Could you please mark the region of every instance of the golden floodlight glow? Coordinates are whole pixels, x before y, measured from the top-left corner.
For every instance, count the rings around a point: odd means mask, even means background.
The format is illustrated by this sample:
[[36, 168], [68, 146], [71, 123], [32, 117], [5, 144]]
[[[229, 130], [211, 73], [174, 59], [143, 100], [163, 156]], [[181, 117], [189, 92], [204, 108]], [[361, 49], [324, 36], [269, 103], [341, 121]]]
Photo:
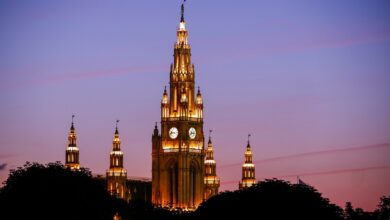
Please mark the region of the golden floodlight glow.
[[111, 150], [110, 155], [123, 155], [123, 152], [121, 151], [112, 151]]
[[65, 162], [65, 167], [69, 168], [72, 170], [77, 170], [80, 168], [79, 161], [79, 149], [77, 146], [77, 136], [75, 132], [74, 124], [73, 119], [74, 119], [74, 115], [72, 115], [72, 119], [70, 131], [68, 135], [68, 145], [66, 149]]
[[[214, 152], [212, 143], [211, 138], [211, 133], [212, 131], [210, 129], [209, 134], [209, 138], [208, 145], [206, 150], [205, 165], [205, 175], [204, 182], [205, 186], [204, 195], [204, 199], [207, 199], [214, 195], [218, 194], [218, 192], [220, 184], [219, 178], [217, 177], [216, 170], [216, 162], [214, 159]], [[198, 95], [200, 95], [199, 89], [198, 91]]]
[[[184, 17], [184, 3], [181, 8], [181, 18], [176, 34], [177, 40], [174, 46], [174, 52], [173, 61], [170, 68], [169, 87], [164, 89], [164, 91], [161, 102], [161, 134], [156, 123], [152, 137], [152, 203], [157, 206], [171, 209], [194, 210], [204, 199], [205, 156], [204, 145], [203, 122], [203, 106], [201, 98], [195, 92], [195, 70], [194, 66], [191, 62], [191, 48], [188, 42], [188, 34]], [[175, 130], [175, 135], [169, 131], [174, 128]]]
[[253, 164], [248, 164], [244, 163], [243, 166], [244, 167], [253, 167], [254, 169], [255, 165]]
[[123, 153], [121, 150], [121, 143], [118, 130], [118, 125], [119, 119], [116, 122], [116, 127], [112, 144], [112, 150], [110, 153], [110, 166], [106, 173], [107, 190], [111, 195], [121, 199], [128, 200], [129, 196], [127, 192], [126, 182], [127, 178], [127, 172], [123, 166]]
[[251, 147], [249, 141], [250, 134], [249, 136], [248, 134], [248, 141], [245, 152], [245, 160], [243, 165], [242, 166], [242, 179], [239, 183], [239, 189], [241, 189], [249, 187], [256, 183], [255, 174], [255, 166], [252, 162], [252, 156]]
[[186, 30], [185, 26], [185, 22], [180, 22], [179, 29], [181, 31], [185, 31]]

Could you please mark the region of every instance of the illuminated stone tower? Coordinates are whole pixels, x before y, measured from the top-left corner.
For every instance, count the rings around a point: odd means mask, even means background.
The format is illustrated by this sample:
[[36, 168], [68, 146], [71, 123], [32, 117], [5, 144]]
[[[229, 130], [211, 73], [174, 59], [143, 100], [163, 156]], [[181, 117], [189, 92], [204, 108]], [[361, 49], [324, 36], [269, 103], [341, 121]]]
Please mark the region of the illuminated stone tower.
[[[110, 167], [106, 174], [107, 184], [107, 189], [110, 194], [119, 198], [123, 199], [127, 199], [127, 191], [126, 187], [127, 171], [123, 167], [123, 153], [120, 147], [121, 142], [119, 136], [118, 128], [116, 124], [116, 128], [113, 140], [113, 148], [110, 154]], [[117, 120], [117, 125], [120, 120]]]
[[74, 115], [72, 115], [72, 121], [70, 131], [68, 137], [68, 145], [66, 149], [65, 167], [69, 168], [73, 170], [77, 170], [80, 168], [79, 159], [79, 148], [78, 148], [76, 143], [77, 137], [75, 131], [73, 119], [74, 119]]
[[218, 194], [220, 183], [219, 179], [216, 174], [216, 162], [214, 159], [214, 155], [213, 147], [211, 139], [211, 129], [210, 131], [208, 145], [206, 152], [205, 165], [205, 175], [204, 182], [205, 186], [204, 195], [204, 199], [207, 199], [212, 196]]
[[242, 180], [239, 184], [239, 189], [250, 187], [254, 184], [256, 184], [255, 173], [255, 166], [252, 162], [252, 154], [249, 139], [250, 135], [248, 135], [248, 141], [245, 153], [245, 161], [242, 167]]
[[205, 157], [204, 146], [203, 123], [203, 103], [199, 87], [195, 96], [195, 71], [194, 66], [191, 62], [191, 49], [188, 43], [188, 34], [184, 17], [184, 4], [181, 7], [181, 18], [177, 32], [177, 40], [174, 46], [174, 59], [170, 69], [170, 80], [169, 95], [166, 88], [164, 90], [161, 105], [161, 135], [160, 135], [156, 124], [152, 138], [152, 202], [156, 205], [165, 207], [189, 209], [194, 209], [203, 201], [204, 191], [204, 161]]

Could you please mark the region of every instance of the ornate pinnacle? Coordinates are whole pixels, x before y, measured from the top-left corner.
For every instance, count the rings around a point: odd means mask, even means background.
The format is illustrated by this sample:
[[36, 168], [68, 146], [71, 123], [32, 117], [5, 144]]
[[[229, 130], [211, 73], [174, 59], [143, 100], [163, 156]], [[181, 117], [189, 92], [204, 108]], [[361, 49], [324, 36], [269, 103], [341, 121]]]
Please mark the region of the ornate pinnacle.
[[[184, 22], [184, 3], [181, 5], [181, 22]], [[184, 1], [185, 2], [185, 1]]]
[[115, 134], [119, 134], [118, 130], [118, 126], [119, 120], [116, 120], [116, 127]]
[[73, 131], [74, 129], [74, 119], [75, 115], [72, 115], [71, 128]]
[[209, 140], [208, 142], [210, 145], [211, 141], [211, 136], [212, 130], [210, 128], [209, 133]]

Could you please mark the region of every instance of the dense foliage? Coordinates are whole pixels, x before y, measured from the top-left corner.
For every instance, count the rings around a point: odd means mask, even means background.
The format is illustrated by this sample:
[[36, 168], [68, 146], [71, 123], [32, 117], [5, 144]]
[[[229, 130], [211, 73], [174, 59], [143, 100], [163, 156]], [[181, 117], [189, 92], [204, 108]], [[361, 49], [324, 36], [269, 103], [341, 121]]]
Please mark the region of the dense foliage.
[[345, 210], [345, 219], [348, 220], [390, 220], [390, 197], [386, 197], [384, 196], [380, 198], [380, 202], [377, 209], [373, 212], [365, 212], [363, 209], [359, 208], [353, 208], [352, 204], [349, 202], [346, 203]]
[[319, 220], [323, 219], [330, 220], [390, 220], [390, 197], [382, 197], [377, 209], [373, 212], [366, 212], [359, 208], [353, 208], [351, 203], [346, 204], [345, 210], [331, 203], [312, 187], [304, 184], [292, 184], [288, 182], [274, 179], [262, 181], [257, 185], [247, 189], [221, 193], [204, 202], [195, 212], [174, 211], [153, 207], [150, 203], [140, 200], [135, 200], [128, 203], [122, 200], [111, 198], [105, 190], [104, 183], [101, 179], [93, 178], [89, 170], [71, 171], [58, 162], [45, 165], [27, 162], [24, 166], [10, 172], [9, 178], [4, 182], [4, 187], [0, 189], [0, 219], [112, 219], [116, 212], [124, 219], [186, 220], [229, 219], [314, 219]]
[[59, 162], [45, 165], [27, 162], [24, 166], [10, 172], [9, 178], [5, 181], [4, 186], [0, 191], [0, 206], [2, 211], [0, 213], [0, 219], [112, 219], [114, 212], [111, 198], [101, 183], [92, 178], [91, 173], [88, 169], [82, 169], [79, 171], [72, 171], [66, 168]]
[[343, 210], [337, 206], [330, 203], [328, 199], [324, 199], [315, 189], [307, 185], [297, 184], [291, 184], [287, 182], [279, 180], [267, 180], [248, 189], [231, 192], [225, 192], [211, 198], [203, 204], [195, 213], [195, 219], [219, 219], [232, 218], [251, 219], [251, 215], [259, 219], [315, 219], [319, 220], [324, 219], [343, 219]]

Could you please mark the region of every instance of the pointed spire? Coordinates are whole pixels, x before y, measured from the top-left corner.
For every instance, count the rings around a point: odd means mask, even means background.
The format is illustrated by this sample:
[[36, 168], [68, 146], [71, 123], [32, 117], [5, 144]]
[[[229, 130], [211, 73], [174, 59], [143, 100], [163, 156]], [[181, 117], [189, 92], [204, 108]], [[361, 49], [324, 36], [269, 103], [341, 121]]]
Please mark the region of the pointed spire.
[[250, 148], [250, 140], [251, 134], [248, 134], [247, 148]]
[[116, 151], [120, 151], [120, 147], [121, 141], [119, 135], [118, 126], [119, 120], [116, 120], [116, 125], [115, 132], [113, 140], [113, 150]]
[[115, 133], [116, 135], [120, 133], [118, 131], [118, 126], [119, 120], [116, 120], [116, 128]]
[[211, 137], [212, 130], [210, 128], [209, 133], [209, 139], [208, 144], [212, 144]]
[[76, 146], [76, 139], [77, 139], [74, 126], [74, 117], [76, 116], [72, 115], [72, 118], [70, 131], [68, 135], [68, 146]]
[[180, 28], [178, 29], [182, 30], [185, 30], [185, 26], [184, 13], [184, 2], [186, 1], [184, 1], [181, 6], [181, 15], [180, 24]]
[[168, 96], [166, 88], [166, 86], [165, 86], [162, 99], [161, 102], [163, 104], [168, 104]]
[[203, 103], [201, 94], [199, 85], [198, 88], [198, 89], [196, 97], [196, 104], [200, 104], [199, 105]]
[[181, 6], [181, 18], [180, 22], [185, 22], [184, 19], [184, 2], [186, 1], [184, 1]]
[[155, 126], [153, 134], [154, 136], [158, 136], [159, 131], [158, 130], [157, 122], [155, 122]]
[[71, 128], [71, 130], [74, 130], [74, 119], [75, 115], [72, 115]]

